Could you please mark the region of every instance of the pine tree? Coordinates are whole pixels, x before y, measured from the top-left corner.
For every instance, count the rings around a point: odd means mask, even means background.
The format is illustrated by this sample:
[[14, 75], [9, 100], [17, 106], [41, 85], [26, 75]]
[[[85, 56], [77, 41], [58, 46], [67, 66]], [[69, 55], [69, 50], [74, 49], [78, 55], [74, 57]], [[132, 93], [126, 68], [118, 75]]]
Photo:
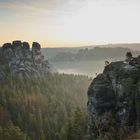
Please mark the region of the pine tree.
[[83, 140], [85, 135], [86, 125], [86, 117], [85, 113], [82, 112], [79, 107], [77, 107], [74, 114], [72, 121], [68, 124], [68, 140]]
[[43, 130], [41, 130], [40, 133], [39, 140], [46, 140], [46, 138]]

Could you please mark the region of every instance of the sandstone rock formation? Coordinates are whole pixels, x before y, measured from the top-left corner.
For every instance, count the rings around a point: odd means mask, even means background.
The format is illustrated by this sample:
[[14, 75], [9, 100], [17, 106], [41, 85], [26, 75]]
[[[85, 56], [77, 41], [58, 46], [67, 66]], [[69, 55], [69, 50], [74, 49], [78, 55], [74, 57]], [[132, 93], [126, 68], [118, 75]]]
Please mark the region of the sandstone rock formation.
[[[113, 62], [108, 65], [105, 66], [103, 73], [99, 74], [92, 82], [88, 90], [88, 102], [87, 106], [88, 112], [88, 129], [89, 139], [92, 140], [125, 140], [129, 134], [130, 134], [139, 129], [140, 129], [140, 56], [134, 58], [132, 57], [128, 59], [128, 55], [126, 55], [127, 59], [125, 61]], [[126, 53], [129, 54], [131, 53]]]
[[11, 43], [5, 43], [0, 49], [0, 79], [1, 79], [7, 76], [7, 74], [24, 77], [37, 77], [44, 76], [53, 71], [53, 69], [52, 67], [47, 60], [45, 60], [43, 55], [41, 53], [41, 47], [39, 43], [35, 42], [33, 42], [32, 47], [32, 49], [30, 49], [30, 46], [28, 42], [14, 41]]

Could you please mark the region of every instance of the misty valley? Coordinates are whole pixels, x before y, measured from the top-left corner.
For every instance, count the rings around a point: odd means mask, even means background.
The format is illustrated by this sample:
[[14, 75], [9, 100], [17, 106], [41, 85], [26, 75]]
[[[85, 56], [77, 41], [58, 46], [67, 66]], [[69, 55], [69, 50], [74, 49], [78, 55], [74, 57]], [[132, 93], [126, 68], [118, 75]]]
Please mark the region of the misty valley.
[[140, 91], [139, 87], [140, 83], [140, 56], [140, 52], [138, 51], [123, 47], [117, 47], [113, 48], [107, 47], [99, 47], [65, 48], [41, 48], [41, 45], [37, 42], [33, 42], [32, 46], [27, 42], [23, 42], [19, 40], [10, 43], [5, 43], [0, 49], [0, 140], [125, 140], [138, 139], [140, 136], [139, 128], [140, 120]]
[[140, 140], [140, 17], [140, 0], [0, 0], [0, 140]]
[[[138, 50], [132, 50], [134, 56], [140, 55], [139, 54], [140, 52], [139, 51], [138, 44], [121, 44], [115, 45], [109, 45], [93, 46], [89, 46], [73, 48], [43, 48], [43, 50], [42, 52], [46, 57], [53, 65], [57, 70], [60, 73], [75, 74], [86, 75], [93, 78], [95, 76], [103, 71], [105, 65], [105, 61], [109, 61], [110, 62], [124, 60], [125, 58], [125, 54], [127, 51], [131, 51], [128, 47], [136, 48]], [[117, 48], [112, 48], [115, 47]]]
[[99, 73], [103, 71], [104, 61], [82, 61], [80, 62], [55, 62], [53, 63], [56, 68], [60, 74], [61, 73], [73, 74], [80, 75], [86, 75], [90, 77], [95, 77], [97, 73]]

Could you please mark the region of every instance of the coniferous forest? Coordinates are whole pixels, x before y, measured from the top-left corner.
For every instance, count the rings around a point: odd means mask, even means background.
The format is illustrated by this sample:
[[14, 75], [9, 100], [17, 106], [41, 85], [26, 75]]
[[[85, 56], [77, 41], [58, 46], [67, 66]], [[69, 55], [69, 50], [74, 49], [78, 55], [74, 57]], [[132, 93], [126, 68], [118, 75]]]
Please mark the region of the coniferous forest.
[[37, 78], [25, 79], [15, 78], [8, 76], [6, 80], [1, 81], [0, 88], [0, 140], [82, 140], [86, 132], [86, 106], [87, 98], [86, 93], [88, 86], [90, 82], [89, 78], [85, 76], [76, 75], [56, 74], [52, 74], [54, 75], [49, 74], [46, 78], [41, 78], [35, 79]]

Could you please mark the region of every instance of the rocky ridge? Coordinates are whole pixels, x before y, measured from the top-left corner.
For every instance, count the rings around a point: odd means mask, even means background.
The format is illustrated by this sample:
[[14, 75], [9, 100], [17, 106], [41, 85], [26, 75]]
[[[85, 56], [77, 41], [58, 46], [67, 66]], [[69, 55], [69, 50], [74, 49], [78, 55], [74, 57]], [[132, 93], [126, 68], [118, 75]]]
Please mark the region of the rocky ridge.
[[41, 53], [41, 47], [39, 43], [38, 42], [34, 42], [32, 43], [32, 47], [30, 50], [30, 46], [28, 42], [23, 42], [16, 40], [18, 41], [14, 41], [11, 43], [5, 43], [0, 49], [0, 79], [5, 78], [7, 75], [7, 73], [15, 76], [26, 77], [39, 77], [44, 76], [51, 72], [53, 72], [53, 68], [52, 67], [49, 63], [48, 60], [45, 60], [43, 55]]
[[127, 139], [127, 136], [136, 131], [140, 129], [140, 56], [133, 58], [130, 52], [126, 54], [126, 60], [124, 61], [113, 62], [105, 66], [103, 73], [100, 74], [94, 79], [89, 87], [88, 92], [88, 102], [87, 106], [88, 114], [88, 139], [93, 140], [123, 140]]

